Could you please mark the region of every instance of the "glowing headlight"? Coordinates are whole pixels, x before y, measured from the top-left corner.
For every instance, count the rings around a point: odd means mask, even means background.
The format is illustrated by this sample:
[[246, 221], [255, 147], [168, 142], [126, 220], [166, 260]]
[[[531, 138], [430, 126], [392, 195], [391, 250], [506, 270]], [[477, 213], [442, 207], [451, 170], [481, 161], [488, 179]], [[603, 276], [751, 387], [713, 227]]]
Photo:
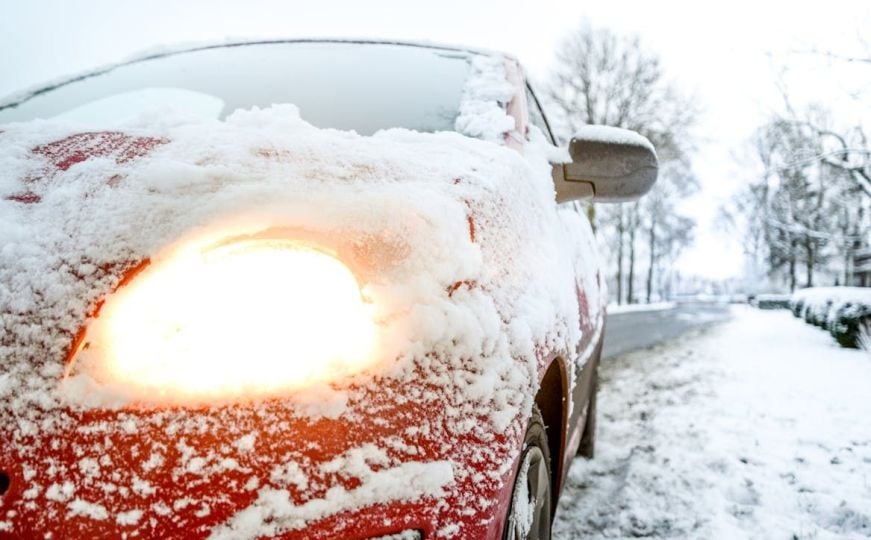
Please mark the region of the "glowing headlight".
[[327, 381], [362, 370], [371, 363], [374, 325], [353, 274], [332, 255], [285, 240], [249, 239], [179, 252], [167, 261], [148, 268], [109, 299], [87, 334], [88, 347], [78, 355], [94, 378], [115, 387], [132, 389], [134, 394], [181, 399], [216, 399], [265, 395]]

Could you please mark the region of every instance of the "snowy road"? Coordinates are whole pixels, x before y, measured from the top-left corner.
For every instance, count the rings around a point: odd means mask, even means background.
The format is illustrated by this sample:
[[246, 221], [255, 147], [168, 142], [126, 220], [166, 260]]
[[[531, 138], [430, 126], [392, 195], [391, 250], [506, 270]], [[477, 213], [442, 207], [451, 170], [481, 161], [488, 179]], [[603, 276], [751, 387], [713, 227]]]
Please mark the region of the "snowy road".
[[760, 311], [738, 306], [731, 321], [650, 350], [631, 353], [602, 364], [597, 456], [593, 461], [575, 460], [557, 514], [555, 538], [614, 538], [627, 537], [803, 539], [868, 538], [871, 531], [871, 353], [839, 349], [825, 332], [800, 322], [785, 311]]
[[654, 345], [669, 339], [675, 338], [701, 326], [724, 321], [729, 318], [729, 304], [710, 302], [696, 302], [677, 305], [669, 309], [645, 310], [609, 313], [607, 320], [603, 353], [603, 358], [609, 358]]

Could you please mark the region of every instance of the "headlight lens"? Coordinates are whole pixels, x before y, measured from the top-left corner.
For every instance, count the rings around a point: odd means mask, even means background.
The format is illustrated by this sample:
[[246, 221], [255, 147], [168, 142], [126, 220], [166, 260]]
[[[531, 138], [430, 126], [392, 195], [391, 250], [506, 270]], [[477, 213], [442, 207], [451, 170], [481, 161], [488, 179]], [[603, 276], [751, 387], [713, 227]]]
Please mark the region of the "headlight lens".
[[354, 275], [343, 263], [327, 253], [288, 240], [255, 238], [227, 242], [219, 245], [181, 250], [164, 262], [151, 266], [106, 301], [98, 318], [87, 331], [87, 345], [76, 358], [94, 378], [113, 387], [127, 388], [136, 396], [156, 396], [181, 400], [208, 400], [269, 395], [324, 382], [362, 370], [372, 363], [375, 327]]

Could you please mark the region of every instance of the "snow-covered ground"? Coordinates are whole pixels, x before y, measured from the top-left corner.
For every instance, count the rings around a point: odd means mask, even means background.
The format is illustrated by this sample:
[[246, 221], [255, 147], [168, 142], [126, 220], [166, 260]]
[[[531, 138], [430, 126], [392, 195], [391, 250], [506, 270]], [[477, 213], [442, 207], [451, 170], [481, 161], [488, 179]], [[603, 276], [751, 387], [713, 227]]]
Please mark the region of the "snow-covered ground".
[[574, 461], [557, 515], [555, 538], [675, 537], [684, 538], [834, 539], [871, 537], [871, 356], [868, 352], [840, 349], [827, 333], [803, 323], [786, 311], [760, 311], [736, 306], [734, 318], [729, 322], [677, 342], [605, 361], [600, 368], [599, 428], [596, 459]]
[[672, 309], [677, 305], [673, 302], [656, 302], [658, 303], [642, 304], [625, 304], [621, 305], [613, 303], [609, 304], [607, 309], [609, 314], [626, 313], [644, 311], [658, 311]]

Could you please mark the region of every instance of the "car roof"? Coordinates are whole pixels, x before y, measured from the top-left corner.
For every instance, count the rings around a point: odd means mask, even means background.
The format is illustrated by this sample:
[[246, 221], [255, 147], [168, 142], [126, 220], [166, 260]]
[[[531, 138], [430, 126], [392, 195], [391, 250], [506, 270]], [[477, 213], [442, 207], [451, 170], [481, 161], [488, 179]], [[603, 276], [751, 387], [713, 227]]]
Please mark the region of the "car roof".
[[326, 43], [392, 45], [456, 51], [489, 56], [498, 56], [517, 61], [514, 57], [505, 53], [479, 48], [422, 41], [357, 38], [294, 38], [287, 39], [229, 40], [225, 42], [208, 42], [197, 44], [190, 43], [149, 49], [134, 55], [126, 60], [106, 65], [74, 75], [63, 77], [8, 96], [0, 100], [0, 110], [17, 106], [34, 97], [74, 82], [101, 75], [119, 67], [135, 63], [194, 51], [255, 45], [286, 43]]

